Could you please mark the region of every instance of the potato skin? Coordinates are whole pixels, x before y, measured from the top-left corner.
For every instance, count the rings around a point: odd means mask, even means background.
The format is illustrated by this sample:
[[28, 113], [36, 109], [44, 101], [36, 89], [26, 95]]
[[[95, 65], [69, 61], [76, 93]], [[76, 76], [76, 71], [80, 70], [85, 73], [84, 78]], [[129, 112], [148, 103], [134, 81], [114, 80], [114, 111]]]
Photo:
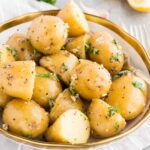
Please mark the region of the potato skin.
[[44, 133], [48, 126], [48, 123], [49, 121], [47, 112], [36, 103], [33, 100], [27, 101], [20, 99], [15, 99], [11, 101], [6, 105], [6, 106], [3, 113], [3, 119], [4, 123], [8, 125], [10, 131], [16, 134], [28, 137], [36, 137]]
[[[101, 31], [94, 33], [91, 37], [89, 41], [89, 42], [91, 45], [91, 50], [89, 55], [90, 59], [104, 65], [105, 68], [109, 70], [111, 74], [115, 74], [119, 72], [122, 68], [124, 63], [124, 55], [122, 49], [122, 48], [119, 44], [108, 32], [104, 31]], [[98, 49], [98, 52], [96, 54], [92, 51], [94, 51], [94, 49]]]
[[51, 126], [50, 126], [46, 132], [45, 136], [48, 142], [49, 141], [53, 141], [57, 142], [66, 143], [77, 144], [86, 143], [90, 135], [90, 126], [89, 121], [86, 115], [82, 113], [82, 112], [76, 109], [70, 109], [66, 111], [54, 122], [55, 123]]
[[47, 107], [48, 105], [49, 99], [53, 98], [54, 99], [56, 98], [58, 94], [62, 91], [62, 87], [60, 83], [56, 77], [55, 76], [49, 77], [40, 77], [40, 75], [47, 74], [45, 75], [52, 73], [50, 72], [44, 68], [39, 66], [37, 66], [36, 69], [36, 76], [34, 86], [33, 94], [32, 99], [33, 99], [39, 104], [44, 107]]
[[109, 73], [103, 66], [98, 64], [95, 62], [90, 61], [86, 60], [80, 60], [80, 64], [75, 68], [74, 73], [72, 76], [77, 78], [72, 78], [71, 81], [71, 86], [78, 92], [81, 97], [87, 100], [91, 100], [94, 98], [98, 98], [102, 97], [106, 94], [107, 94], [110, 88], [111, 84], [111, 78]]
[[66, 48], [68, 51], [74, 54], [79, 58], [82, 59], [86, 59], [86, 55], [85, 46], [87, 43], [90, 37], [91, 36], [87, 34], [83, 34], [85, 35], [82, 35], [78, 37], [74, 38], [69, 42], [67, 43]]
[[14, 34], [10, 36], [7, 42], [7, 44], [8, 44], [10, 48], [14, 48], [16, 50], [17, 56], [16, 55], [17, 60], [23, 61], [26, 60], [35, 60], [37, 62], [41, 56], [41, 54], [36, 51], [35, 48], [33, 48], [30, 42], [24, 34], [18, 33], [14, 33]]
[[[121, 77], [113, 81], [110, 91], [111, 91], [106, 100], [106, 102], [113, 106], [115, 106], [119, 108], [123, 117], [127, 120], [133, 119], [142, 112], [146, 103], [147, 95], [147, 86], [145, 82], [141, 79], [130, 73], [128, 73], [128, 74]], [[138, 88], [134, 86], [135, 82], [136, 82], [140, 83], [143, 87], [143, 89], [142, 91]]]
[[73, 71], [75, 66], [79, 63], [78, 59], [72, 54], [65, 50], [61, 51], [59, 53], [48, 56], [46, 56], [42, 57], [40, 61], [40, 65], [57, 74], [61, 77], [62, 81], [64, 81], [64, 83], [68, 84], [70, 81], [71, 76], [72, 72]]
[[13, 97], [16, 97], [21, 98], [26, 100], [30, 100], [32, 96], [33, 92], [34, 85], [35, 73], [35, 62], [31, 61], [14, 61], [16, 62], [11, 62], [4, 65], [0, 67], [0, 87], [3, 91], [4, 93]]
[[4, 46], [0, 46], [0, 67], [4, 65], [2, 64], [4, 64], [15, 61], [15, 59], [11, 52], [8, 50], [9, 46], [7, 45], [2, 45]]
[[34, 19], [31, 25], [28, 30], [27, 35], [32, 45], [40, 52], [44, 54], [53, 54], [59, 52], [63, 45], [64, 45], [67, 38], [67, 27], [65, 23], [59, 18], [55, 16], [42, 15], [44, 16], [40, 16]]
[[118, 133], [125, 127], [126, 123], [124, 118], [118, 113], [114, 112], [112, 116], [109, 116], [109, 108], [112, 107], [103, 101], [99, 99], [93, 99], [88, 109], [88, 114], [87, 112], [90, 121], [91, 129], [92, 130], [94, 135], [96, 135], [100, 137], [109, 137], [114, 135]]
[[84, 110], [84, 106], [80, 98], [78, 96], [77, 98], [71, 95], [70, 91], [68, 90], [70, 89], [66, 89], [61, 93], [59, 94], [54, 103], [54, 107], [51, 109], [49, 117], [50, 117], [50, 122], [54, 122], [61, 114], [70, 109], [77, 109], [83, 112]]
[[71, 1], [66, 5], [65, 6], [58, 14], [58, 18], [59, 16], [63, 21], [64, 19], [64, 22], [68, 23], [69, 27], [69, 36], [79, 36], [85, 33], [89, 32], [89, 29], [87, 21], [85, 18], [84, 14], [83, 13], [77, 5], [72, 1]]

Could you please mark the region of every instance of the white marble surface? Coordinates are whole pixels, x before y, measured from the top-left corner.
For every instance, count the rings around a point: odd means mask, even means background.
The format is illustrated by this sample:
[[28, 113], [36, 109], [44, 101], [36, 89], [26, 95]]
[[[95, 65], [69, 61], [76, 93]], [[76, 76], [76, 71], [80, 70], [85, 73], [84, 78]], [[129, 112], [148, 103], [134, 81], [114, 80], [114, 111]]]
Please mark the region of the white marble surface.
[[[149, 28], [150, 20], [150, 13], [139, 13], [133, 10], [127, 5], [126, 0], [81, 0], [85, 5], [96, 10], [105, 9], [109, 11], [111, 20], [119, 24], [125, 24], [125, 25], [127, 29], [132, 25], [146, 24]], [[128, 136], [117, 141], [113, 143], [110, 143], [106, 145], [101, 148], [97, 147], [89, 148], [91, 149], [112, 150], [141, 150], [145, 148], [149, 145], [150, 145], [150, 119], [145, 123], [138, 129], [134, 132]], [[8, 19], [21, 15], [25, 13], [30, 12], [41, 10], [45, 10], [52, 9], [55, 7], [45, 4], [47, 3], [40, 2], [40, 3], [34, 0], [0, 0], [0, 22], [4, 22]], [[14, 142], [15, 141], [9, 140], [2, 135], [0, 135], [0, 150], [36, 150], [36, 148], [32, 148], [29, 146]], [[56, 7], [60, 8], [64, 5], [67, 0], [58, 0]], [[74, 0], [79, 4], [80, 0]], [[147, 29], [147, 33], [150, 34], [148, 27]]]

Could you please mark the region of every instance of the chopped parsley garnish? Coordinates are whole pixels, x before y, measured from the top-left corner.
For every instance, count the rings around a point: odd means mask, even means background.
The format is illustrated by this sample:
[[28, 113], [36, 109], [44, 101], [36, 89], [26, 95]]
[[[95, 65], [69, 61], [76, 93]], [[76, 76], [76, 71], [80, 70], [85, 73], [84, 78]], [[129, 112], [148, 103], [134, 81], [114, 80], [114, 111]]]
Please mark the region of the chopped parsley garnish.
[[108, 107], [108, 116], [111, 117], [116, 113], [119, 113], [120, 112], [118, 108], [117, 107], [113, 107], [112, 106]]
[[62, 50], [66, 50], [66, 46], [65, 45], [60, 49]]
[[91, 44], [90, 43], [86, 43], [84, 47], [85, 49], [85, 53], [88, 54], [90, 50], [91, 46]]
[[62, 65], [62, 69], [63, 71], [67, 71], [69, 69], [68, 66], [63, 63]]
[[6, 48], [10, 53], [11, 51], [11, 53], [16, 59], [17, 55], [17, 50], [15, 48], [11, 48], [7, 47]]
[[37, 57], [41, 57], [41, 55], [34, 47], [33, 52], [36, 58]]
[[98, 55], [99, 53], [99, 49], [97, 48], [93, 48], [90, 53], [94, 55]]
[[126, 75], [131, 71], [127, 70], [122, 70], [124, 71], [121, 71], [117, 74], [113, 76], [112, 75], [112, 80], [114, 80], [124, 75]]
[[54, 73], [40, 73], [36, 75], [36, 77], [47, 78], [54, 78], [54, 79], [58, 80], [58, 78], [56, 74]]
[[114, 39], [113, 38], [112, 42], [115, 46], [116, 44], [117, 49], [121, 49], [121, 47], [118, 42]]
[[142, 83], [136, 80], [134, 81], [132, 81], [132, 85], [136, 88], [137, 88], [142, 91], [143, 91], [144, 88]]
[[38, 0], [36, 1], [41, 1], [54, 5], [56, 2], [56, 0]]
[[73, 86], [71, 86], [70, 85], [69, 90], [72, 96], [76, 97], [77, 95], [78, 97], [78, 94], [76, 90], [75, 90]]
[[51, 97], [49, 100], [49, 105], [51, 110], [54, 106], [54, 98]]
[[119, 125], [118, 122], [115, 122], [114, 127], [116, 131], [119, 129]]
[[115, 53], [117, 54], [113, 54], [110, 59], [110, 63], [117, 62], [119, 62], [121, 58], [123, 55], [122, 53]]

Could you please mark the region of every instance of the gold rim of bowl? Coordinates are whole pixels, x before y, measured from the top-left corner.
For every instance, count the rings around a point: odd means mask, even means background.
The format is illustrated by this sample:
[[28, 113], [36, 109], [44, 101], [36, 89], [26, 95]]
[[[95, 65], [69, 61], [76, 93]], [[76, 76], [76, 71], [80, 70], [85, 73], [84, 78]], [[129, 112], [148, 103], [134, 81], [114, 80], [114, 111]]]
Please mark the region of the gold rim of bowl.
[[[35, 140], [27, 139], [23, 137], [18, 136], [4, 130], [5, 129], [0, 128], [0, 133], [1, 133], [9, 138], [14, 140], [20, 142], [37, 147], [49, 148], [52, 147], [60, 147], [64, 148], [66, 147], [71, 148], [88, 147], [92, 146], [101, 145], [111, 142], [112, 142], [125, 136], [132, 132], [145, 122], [150, 116], [150, 110], [148, 109], [141, 120], [136, 124], [132, 127], [131, 127], [126, 131], [122, 132], [119, 134], [109, 138], [103, 139], [98, 140], [100, 141], [86, 143], [84, 144], [73, 145], [69, 144], [64, 144], [49, 142], [39, 141]], [[108, 28], [117, 34], [121, 37], [132, 46], [141, 57], [144, 62], [146, 66], [150, 73], [150, 59], [144, 48], [135, 38], [131, 36], [127, 33], [119, 26], [106, 19], [89, 14], [85, 13], [86, 18], [87, 20], [101, 25], [107, 28]], [[17, 17], [6, 22], [2, 24], [0, 24], [0, 32], [1, 32], [10, 28], [17, 25], [28, 22], [41, 15], [57, 15], [57, 14], [59, 10], [51, 10], [47, 11], [42, 11], [30, 13]]]

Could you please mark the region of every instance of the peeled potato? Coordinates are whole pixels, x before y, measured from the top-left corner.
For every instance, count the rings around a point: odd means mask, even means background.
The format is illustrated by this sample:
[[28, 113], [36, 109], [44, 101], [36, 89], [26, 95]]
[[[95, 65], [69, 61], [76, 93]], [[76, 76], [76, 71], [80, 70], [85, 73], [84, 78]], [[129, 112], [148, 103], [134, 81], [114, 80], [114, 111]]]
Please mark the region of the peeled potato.
[[54, 123], [53, 125], [49, 127], [46, 133], [46, 137], [47, 141], [52, 141], [66, 143], [77, 144], [86, 143], [90, 135], [90, 128], [88, 119], [83, 113], [78, 110], [74, 109], [70, 109], [70, 110], [65, 111]]
[[100, 64], [103, 64], [106, 69], [108, 69], [111, 74], [115, 74], [119, 72], [122, 68], [124, 63], [124, 56], [122, 48], [119, 43], [115, 39], [112, 35], [105, 31], [100, 31], [92, 34], [90, 39], [89, 41], [91, 48], [90, 53], [89, 51], [89, 56], [91, 60], [95, 61]]
[[48, 113], [36, 103], [32, 100], [28, 101], [20, 99], [14, 99], [8, 103], [5, 108], [3, 114], [3, 120], [6, 125], [8, 125], [8, 128], [10, 131], [19, 135], [22, 135], [29, 138], [36, 137], [44, 133], [48, 127], [49, 120], [48, 115]]
[[0, 66], [1, 66], [6, 63], [13, 62], [11, 61], [15, 61], [15, 58], [13, 54], [16, 54], [12, 52], [14, 51], [10, 49], [9, 46], [5, 45], [4, 46], [0, 46]]
[[86, 59], [86, 49], [87, 43], [90, 37], [90, 35], [86, 34], [84, 35], [82, 35], [78, 37], [74, 38], [69, 42], [67, 43], [66, 48], [68, 51], [74, 54], [79, 58], [84, 59]]
[[87, 60], [80, 60], [80, 62], [75, 69], [71, 79], [71, 85], [75, 91], [77, 91], [81, 97], [85, 99], [90, 101], [91, 100], [94, 98], [99, 98], [105, 96], [109, 91], [111, 84], [111, 78], [109, 73], [103, 66], [98, 64], [98, 63]]
[[64, 51], [60, 51], [59, 53], [48, 56], [46, 56], [42, 57], [40, 61], [40, 65], [47, 68], [49, 70], [57, 74], [59, 74], [59, 75], [63, 81], [67, 84], [70, 82], [71, 75], [74, 68], [78, 63], [79, 62], [77, 58], [78, 57], [76, 57], [72, 54], [67, 51], [63, 50]]
[[135, 118], [136, 117], [144, 110], [144, 106], [146, 105], [147, 97], [147, 93], [148, 91], [146, 83], [140, 78], [136, 76], [131, 73], [127, 73], [127, 74], [113, 81], [110, 91], [111, 91], [108, 96], [106, 100], [106, 102], [113, 106], [117, 107], [119, 108], [122, 115], [126, 120], [130, 120]]
[[41, 56], [40, 53], [37, 52], [32, 46], [30, 42], [24, 34], [18, 33], [14, 33], [14, 34], [10, 36], [7, 42], [7, 43], [9, 46], [11, 48], [16, 50], [17, 60], [23, 61], [26, 60], [33, 60], [38, 61], [38, 60], [40, 57]]
[[100, 137], [109, 137], [114, 135], [121, 131], [125, 126], [126, 124], [125, 119], [118, 113], [116, 109], [112, 107], [103, 101], [99, 99], [93, 99], [88, 109], [88, 116], [90, 121], [91, 129], [92, 130], [94, 135], [96, 135]]
[[31, 25], [28, 30], [27, 37], [28, 37], [30, 41], [33, 46], [34, 47], [40, 52], [44, 54], [53, 54], [59, 52], [60, 50], [63, 46], [64, 45], [67, 38], [67, 35], [68, 33], [66, 24], [59, 18], [55, 16], [54, 16], [42, 15], [44, 16], [40, 16], [34, 19]]
[[50, 72], [44, 68], [39, 66], [37, 66], [36, 69], [36, 76], [34, 86], [33, 94], [32, 98], [39, 104], [44, 107], [48, 106], [50, 98], [51, 99], [55, 99], [57, 96], [62, 90], [61, 84], [60, 84], [59, 80], [58, 80], [56, 75]]
[[65, 22], [69, 24], [69, 35], [72, 36], [79, 36], [85, 33], [89, 32], [89, 29], [87, 21], [85, 18], [84, 14], [83, 13], [77, 5], [72, 1], [71, 1], [58, 13], [58, 17], [60, 17]]
[[51, 109], [49, 117], [50, 117], [50, 122], [54, 122], [62, 113], [69, 109], [77, 109], [83, 112], [84, 110], [84, 106], [80, 98], [79, 97], [75, 98], [77, 97], [71, 94], [74, 94], [70, 92], [69, 89], [65, 89], [62, 93], [60, 93], [54, 102], [54, 107], [51, 108], [53, 109]]
[[16, 97], [21, 98], [26, 100], [30, 100], [32, 96], [33, 92], [34, 85], [35, 73], [35, 63], [32, 61], [18, 61], [14, 62], [8, 63], [0, 67], [0, 87], [4, 93], [13, 97]]

